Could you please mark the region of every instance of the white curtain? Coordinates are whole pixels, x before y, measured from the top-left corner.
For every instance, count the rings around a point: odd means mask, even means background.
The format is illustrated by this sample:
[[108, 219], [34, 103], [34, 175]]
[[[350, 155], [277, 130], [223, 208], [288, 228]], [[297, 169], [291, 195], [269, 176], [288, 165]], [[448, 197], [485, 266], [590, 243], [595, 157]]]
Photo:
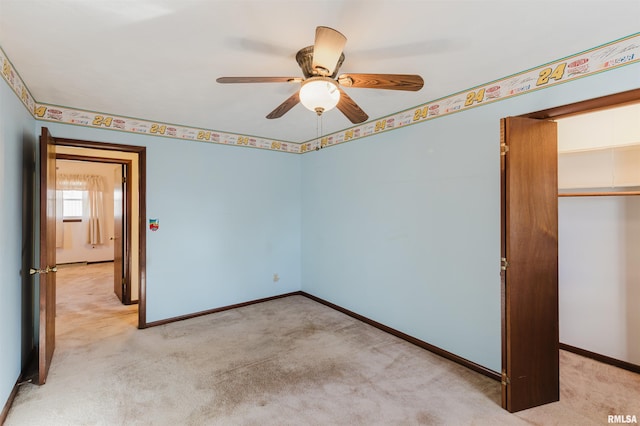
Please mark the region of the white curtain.
[[86, 195], [84, 199], [83, 212], [83, 220], [88, 224], [87, 233], [87, 243], [96, 245], [104, 244], [106, 230], [105, 227], [104, 202], [105, 181], [102, 176], [94, 175], [84, 175], [76, 174], [72, 175], [66, 174], [59, 174], [57, 177], [57, 190], [76, 190], [85, 191]]

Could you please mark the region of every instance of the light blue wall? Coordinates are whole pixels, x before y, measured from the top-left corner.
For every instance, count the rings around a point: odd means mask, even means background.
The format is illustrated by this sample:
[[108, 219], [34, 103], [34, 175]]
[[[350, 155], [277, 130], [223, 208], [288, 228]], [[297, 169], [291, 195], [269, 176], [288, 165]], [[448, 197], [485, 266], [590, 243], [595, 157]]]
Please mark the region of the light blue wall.
[[[56, 123], [35, 123], [5, 83], [0, 84], [0, 151], [2, 162], [0, 189], [0, 239], [4, 251], [0, 259], [0, 401], [5, 401], [18, 375], [24, 355], [21, 345], [21, 253], [26, 243], [22, 234], [24, 165], [29, 164], [41, 126], [47, 126], [55, 137], [147, 146], [147, 216], [160, 219], [160, 231], [147, 234], [147, 322], [155, 321], [301, 289], [497, 371], [500, 367], [499, 194], [499, 119], [640, 87], [640, 64], [636, 64], [471, 110], [301, 156], [85, 128]], [[274, 284], [274, 272], [281, 278]]]
[[[290, 154], [132, 134], [53, 123], [38, 122], [38, 133], [41, 125], [48, 127], [54, 137], [67, 138], [143, 146], [147, 146], [147, 218], [159, 218], [160, 230], [151, 233], [146, 226], [147, 238], [147, 322], [155, 321], [229, 305], [300, 290], [301, 275], [300, 238], [301, 215], [300, 208], [300, 157]], [[273, 276], [276, 272], [280, 279], [274, 283]]]
[[306, 154], [302, 162], [303, 290], [496, 371], [501, 371], [500, 255], [499, 120], [503, 117], [517, 115], [640, 87], [640, 63], [619, 69], [404, 128]]
[[23, 213], [29, 216], [28, 208], [31, 202], [23, 197], [23, 182], [27, 185], [32, 183], [33, 175], [28, 173], [33, 170], [35, 143], [34, 131], [35, 121], [4, 80], [0, 80], [0, 244], [2, 248], [0, 256], [0, 409], [4, 406], [32, 346], [31, 333], [32, 320], [30, 311], [31, 285], [28, 274], [24, 274], [22, 253], [31, 250], [32, 239], [28, 233], [23, 238], [23, 224], [30, 225], [30, 218], [23, 219]]

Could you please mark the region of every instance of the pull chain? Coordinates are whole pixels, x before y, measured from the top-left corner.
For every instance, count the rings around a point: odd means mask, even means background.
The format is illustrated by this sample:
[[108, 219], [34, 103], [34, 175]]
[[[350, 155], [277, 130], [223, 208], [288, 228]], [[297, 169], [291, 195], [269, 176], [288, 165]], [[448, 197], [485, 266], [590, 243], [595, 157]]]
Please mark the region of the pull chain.
[[318, 114], [317, 117], [317, 127], [316, 125], [317, 131], [317, 143], [316, 150], [322, 149], [321, 148], [321, 138], [323, 133], [322, 126], [322, 114]]

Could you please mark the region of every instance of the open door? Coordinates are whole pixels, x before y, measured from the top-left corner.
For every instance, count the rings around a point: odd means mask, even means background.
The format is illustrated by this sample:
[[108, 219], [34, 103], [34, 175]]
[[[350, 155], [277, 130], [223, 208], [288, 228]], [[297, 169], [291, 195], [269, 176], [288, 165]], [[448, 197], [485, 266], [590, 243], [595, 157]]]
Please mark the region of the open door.
[[45, 384], [55, 347], [56, 269], [56, 176], [56, 166], [55, 143], [47, 128], [43, 127], [40, 140], [40, 225], [39, 268], [30, 270], [32, 274], [37, 273], [39, 277], [39, 331], [38, 384]]
[[559, 338], [558, 315], [558, 230], [557, 207], [557, 127], [555, 122], [527, 118], [512, 117], [501, 120], [502, 157], [501, 162], [502, 206], [502, 294], [503, 324], [502, 337], [502, 404], [508, 411], [513, 412], [559, 400]]
[[127, 278], [127, 262], [125, 238], [125, 196], [126, 168], [123, 164], [114, 169], [114, 193], [113, 193], [114, 207], [114, 292], [122, 303], [127, 304], [131, 302], [130, 293], [127, 294], [126, 284]]

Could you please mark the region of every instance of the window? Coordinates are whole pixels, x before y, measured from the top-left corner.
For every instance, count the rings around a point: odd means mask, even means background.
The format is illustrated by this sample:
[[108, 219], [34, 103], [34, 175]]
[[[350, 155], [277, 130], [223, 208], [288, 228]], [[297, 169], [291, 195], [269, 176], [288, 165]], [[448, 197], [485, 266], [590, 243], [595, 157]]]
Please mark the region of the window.
[[83, 214], [83, 191], [77, 190], [62, 190], [62, 205], [63, 221], [81, 221]]

